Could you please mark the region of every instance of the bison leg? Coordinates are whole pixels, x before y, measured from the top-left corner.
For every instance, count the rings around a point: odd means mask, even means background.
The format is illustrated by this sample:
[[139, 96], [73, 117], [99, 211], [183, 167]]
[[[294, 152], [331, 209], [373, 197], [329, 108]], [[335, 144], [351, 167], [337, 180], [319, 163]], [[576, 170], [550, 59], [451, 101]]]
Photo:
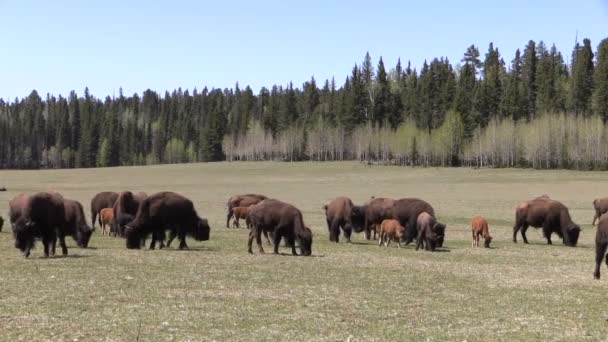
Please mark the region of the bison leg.
[[527, 244], [529, 243], [526, 236], [526, 232], [529, 226], [527, 225], [529, 224], [523, 224], [520, 229], [522, 237], [523, 240], [525, 244]]
[[176, 238], [177, 234], [175, 230], [171, 230], [170, 233], [169, 238], [167, 242], [166, 247], [169, 248], [173, 240]]
[[264, 230], [263, 233], [264, 236], [266, 240], [268, 245], [271, 246], [272, 246], [272, 244], [269, 238], [268, 233], [268, 232]]
[[279, 247], [281, 239], [281, 234], [275, 231], [272, 236], [273, 240], [273, 248], [274, 254], [278, 254], [279, 252]]
[[340, 225], [338, 220], [334, 220], [331, 222], [330, 233], [330, 241], [338, 243], [339, 241], [340, 229]]
[[63, 256], [67, 256], [68, 254], [68, 250], [65, 242], [65, 238], [64, 234], [60, 233], [62, 234], [58, 234], [58, 237], [60, 245], [62, 249], [62, 254]]
[[[255, 231], [253, 230], [251, 231], [255, 234], [254, 236], [256, 240], [256, 245], [257, 243], [258, 249], [260, 254], [264, 254], [265, 252], [263, 248], [262, 243], [261, 237], [262, 235], [263, 229], [256, 229]], [[278, 250], [278, 243], [275, 247], [275, 250]]]
[[239, 218], [235, 215], [233, 217], [233, 228], [240, 228]]
[[598, 210], [596, 210], [592, 223], [592, 225], [595, 225], [596, 220], [601, 216]]
[[516, 222], [516, 223], [513, 228], [513, 242], [516, 243], [517, 243], [517, 233], [518, 233], [520, 229], [520, 225]]
[[248, 252], [249, 254], [253, 254], [252, 249], [252, 243], [253, 241], [256, 228], [252, 228], [249, 233], [248, 244]]
[[[42, 238], [44, 256], [49, 258], [49, 254], [52, 252], [53, 244], [54, 240], [55, 242], [55, 237], [46, 236]], [[30, 246], [28, 246], [25, 256], [28, 257], [30, 253]]]
[[[608, 248], [608, 242], [604, 242], [600, 243], [596, 243], [596, 262], [594, 275], [594, 279], [600, 279], [600, 269], [601, 263], [604, 258], [604, 254], [606, 253], [606, 249]], [[606, 255], [606, 263], [608, 266], [608, 255]]]
[[230, 207], [228, 207], [228, 211], [227, 218], [226, 228], [230, 228], [229, 224], [230, 222], [230, 220], [232, 216], [232, 208]]
[[364, 232], [366, 241], [367, 240], [370, 240], [371, 236], [371, 226], [370, 222], [366, 220], [365, 223], [364, 227], [365, 233]]
[[421, 229], [418, 233], [416, 244], [416, 246], [415, 250], [418, 251], [420, 247], [424, 247], [423, 244], [423, 229]]
[[384, 232], [380, 232], [379, 237], [378, 241], [379, 240], [378, 244], [379, 248], [382, 244], [384, 239]]
[[188, 249], [188, 247], [186, 243], [186, 235], [184, 229], [179, 229], [178, 234], [178, 238], [180, 242], [179, 247], [180, 250], [187, 249]]
[[[91, 210], [92, 226], [92, 228], [95, 228], [95, 225], [97, 216], [97, 212], [95, 210]], [[101, 217], [98, 218], [101, 220]], [[101, 222], [99, 222], [100, 224], [101, 226]]]

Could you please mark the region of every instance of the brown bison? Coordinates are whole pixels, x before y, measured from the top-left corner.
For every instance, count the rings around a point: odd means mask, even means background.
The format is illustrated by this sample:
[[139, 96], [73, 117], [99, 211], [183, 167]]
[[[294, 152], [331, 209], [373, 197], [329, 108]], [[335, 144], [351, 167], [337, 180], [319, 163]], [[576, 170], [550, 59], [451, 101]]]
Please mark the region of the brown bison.
[[542, 227], [543, 233], [547, 240], [547, 244], [552, 244], [551, 237], [552, 233], [556, 233], [563, 239], [563, 243], [567, 246], [576, 246], [581, 230], [579, 226], [572, 221], [568, 209], [565, 205], [558, 201], [546, 198], [535, 198], [535, 199], [520, 203], [516, 209], [516, 213], [515, 222], [513, 230], [513, 242], [517, 243], [517, 232], [521, 230], [522, 239], [527, 245], [528, 241], [525, 234], [529, 226], [537, 228]]
[[[395, 201], [393, 209], [393, 218], [399, 221], [401, 225], [407, 229], [405, 241], [406, 245], [412, 242], [418, 236], [420, 231], [417, 226], [418, 222], [418, 218], [421, 213], [425, 212], [434, 218], [435, 216], [434, 208], [430, 204], [423, 200], [416, 198], [403, 198]], [[436, 247], [442, 247], [443, 243], [443, 236], [439, 236], [436, 242]]]
[[393, 240], [397, 242], [399, 249], [401, 246], [401, 241], [405, 236], [406, 231], [404, 227], [396, 220], [391, 219], [387, 219], [382, 221], [379, 231], [379, 242], [378, 246], [381, 246], [383, 242], [387, 248], [391, 240]]
[[347, 243], [351, 242], [350, 238], [353, 230], [359, 232], [363, 230], [364, 224], [361, 219], [357, 219], [356, 215], [353, 211], [354, 205], [352, 201], [347, 197], [340, 196], [334, 199], [328, 204], [323, 206], [325, 212], [330, 241], [338, 243], [341, 228]]
[[424, 245], [424, 248], [429, 251], [435, 251], [437, 247], [441, 247], [443, 242], [443, 237], [445, 233], [445, 225], [437, 222], [434, 216], [426, 212], [424, 212], [418, 215], [416, 224], [417, 230], [417, 235], [416, 250], [417, 250]]
[[482, 216], [477, 215], [472, 218], [471, 226], [472, 232], [472, 247], [479, 247], [479, 242], [482, 235], [484, 239], [484, 247], [489, 249], [492, 238], [489, 233], [489, 229], [487, 220]]
[[229, 228], [229, 223], [232, 216], [232, 209], [235, 207], [248, 207], [252, 205], [256, 204], [263, 200], [268, 198], [266, 196], [259, 194], [246, 194], [242, 195], [235, 195], [229, 198], [227, 203], [227, 207], [228, 211], [227, 218], [226, 228]]
[[64, 231], [66, 236], [71, 236], [76, 241], [78, 246], [82, 248], [87, 248], [92, 234], [94, 230], [86, 223], [83, 207], [78, 201], [68, 199], [64, 199], [65, 219], [66, 225]]
[[600, 279], [600, 267], [603, 259], [606, 255], [606, 263], [608, 266], [608, 255], [605, 254], [608, 248], [608, 215], [602, 215], [599, 220], [596, 232], [595, 244], [596, 254], [595, 262], [596, 262], [594, 274], [594, 279]]
[[114, 224], [111, 227], [111, 232], [119, 236], [123, 237], [124, 235], [125, 224], [133, 220], [138, 210], [140, 203], [140, 198], [143, 196], [135, 196], [131, 191], [125, 191], [120, 193], [113, 207]]
[[14, 232], [14, 227], [16, 222], [22, 215], [27, 203], [29, 197], [25, 193], [20, 193], [13, 198], [9, 203], [9, 221]]
[[608, 212], [608, 197], [603, 197], [605, 198], [600, 198], [596, 199], [593, 201], [593, 205], [595, 212], [594, 219], [593, 217], [592, 225], [595, 225], [596, 220], [600, 218], [604, 213]]
[[279, 245], [281, 238], [285, 238], [288, 245], [291, 246], [293, 255], [297, 255], [295, 247], [295, 240], [299, 240], [301, 255], [308, 256], [312, 255], [312, 233], [310, 229], [304, 225], [303, 219], [301, 211], [291, 205], [275, 199], [266, 199], [253, 206], [249, 211], [249, 215], [252, 226], [249, 236], [248, 245], [248, 252], [252, 254], [252, 242], [255, 237], [260, 253], [264, 253], [261, 241], [261, 235], [263, 230], [272, 233], [274, 248], [274, 253], [278, 254]]
[[107, 235], [110, 235], [110, 228], [113, 223], [114, 216], [113, 209], [114, 208], [105, 208], [100, 211], [99, 215], [99, 219], [102, 230], [102, 235], [106, 235], [106, 228], [107, 230]]
[[236, 207], [232, 208], [232, 210], [233, 224], [234, 228], [240, 228], [239, 219], [244, 219], [246, 223], [247, 228], [250, 228], [251, 224], [250, 225], [249, 217], [248, 213], [251, 206], [243, 206], [241, 207]]
[[162, 241], [165, 235], [165, 230], [170, 229], [178, 238], [180, 242], [179, 249], [183, 249], [188, 248], [185, 239], [187, 234], [193, 237], [198, 241], [205, 241], [209, 239], [210, 229], [207, 220], [199, 217], [192, 202], [183, 196], [173, 192], [160, 192], [146, 198], [140, 205], [134, 220], [126, 225], [125, 233], [127, 240], [127, 248], [131, 249], [136, 248], [141, 248], [141, 242], [146, 236], [151, 235], [153, 239], [150, 248], [154, 249], [155, 241], [158, 240]]
[[393, 218], [392, 214], [392, 210], [395, 200], [390, 198], [376, 198], [372, 197], [367, 203], [361, 206], [354, 206], [352, 210], [351, 220], [356, 222], [363, 221], [363, 229], [365, 232], [365, 238], [370, 241], [372, 229], [374, 232], [373, 240], [376, 240], [376, 231], [384, 220]]
[[55, 255], [55, 248], [56, 240], [58, 237], [62, 248], [63, 255], [67, 255], [67, 248], [65, 244], [65, 237], [64, 228], [66, 227], [64, 202], [62, 197], [53, 193], [44, 192], [32, 195], [28, 198], [20, 216], [15, 223], [14, 229], [15, 243], [15, 247], [21, 251], [25, 257], [28, 257], [34, 245], [36, 237], [41, 239], [44, 247], [44, 254], [47, 258], [50, 254]]
[[[105, 208], [113, 208], [114, 205], [119, 196], [119, 194], [115, 192], [101, 192], [96, 194], [91, 201], [90, 207], [92, 224], [94, 229], [98, 213]], [[99, 223], [101, 226], [101, 217]]]

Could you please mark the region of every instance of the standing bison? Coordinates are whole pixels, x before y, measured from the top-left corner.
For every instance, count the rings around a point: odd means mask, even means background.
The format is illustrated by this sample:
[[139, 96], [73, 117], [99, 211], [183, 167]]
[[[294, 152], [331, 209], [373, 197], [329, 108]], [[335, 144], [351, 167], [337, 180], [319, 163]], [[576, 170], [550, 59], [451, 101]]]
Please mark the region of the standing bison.
[[[119, 194], [115, 192], [109, 192], [101, 192], [95, 195], [91, 201], [90, 209], [91, 213], [92, 227], [95, 227], [96, 220], [98, 215], [102, 209], [107, 208], [113, 208], [114, 205], [119, 196]], [[99, 223], [101, 226], [101, 218]]]
[[165, 230], [170, 229], [178, 238], [180, 242], [179, 248], [182, 249], [188, 248], [185, 239], [187, 234], [193, 237], [198, 241], [205, 241], [209, 239], [210, 229], [207, 220], [199, 217], [192, 202], [188, 199], [174, 192], [160, 192], [146, 198], [141, 204], [134, 220], [126, 225], [125, 233], [127, 240], [127, 248], [132, 249], [141, 247], [141, 240], [152, 234], [153, 240], [150, 248], [153, 249], [155, 241], [161, 239], [165, 236]]
[[376, 238], [376, 234], [383, 220], [393, 218], [392, 214], [392, 210], [395, 200], [390, 198], [376, 198], [372, 197], [369, 202], [361, 206], [353, 206], [351, 218], [356, 222], [363, 220], [363, 225], [366, 239], [370, 241], [372, 229], [374, 232], [374, 241]]
[[422, 247], [429, 251], [435, 251], [437, 247], [441, 247], [443, 243], [443, 237], [445, 233], [445, 225], [436, 221], [435, 217], [426, 212], [423, 212], [418, 216], [416, 225], [418, 233], [417, 234], [416, 250]]
[[131, 191], [125, 191], [120, 193], [113, 207], [114, 221], [113, 225], [111, 227], [111, 231], [116, 235], [120, 236], [124, 236], [124, 230], [125, 224], [133, 220], [138, 210], [140, 203], [140, 198], [135, 196]]
[[44, 246], [44, 254], [47, 258], [50, 252], [54, 256], [55, 250], [56, 239], [59, 238], [63, 255], [67, 255], [67, 248], [65, 244], [65, 234], [64, 229], [66, 225], [65, 218], [65, 210], [63, 198], [59, 195], [55, 193], [42, 192], [33, 195], [28, 198], [20, 216], [15, 223], [14, 229], [15, 243], [15, 247], [21, 251], [25, 257], [29, 256], [37, 238], [41, 239]]
[[[435, 218], [435, 213], [433, 207], [425, 201], [417, 198], [403, 198], [395, 201], [393, 209], [393, 218], [399, 221], [406, 229], [406, 237], [405, 241], [406, 245], [410, 243], [417, 238], [419, 232], [418, 223], [418, 216], [424, 212]], [[443, 236], [437, 236], [436, 247], [443, 247]]]
[[567, 246], [576, 246], [581, 230], [579, 226], [572, 221], [568, 209], [565, 205], [558, 201], [547, 198], [539, 197], [519, 204], [516, 210], [515, 224], [513, 230], [513, 242], [517, 243], [517, 232], [521, 231], [523, 241], [527, 244], [528, 240], [525, 234], [529, 226], [542, 229], [548, 244], [552, 244], [551, 237], [552, 233], [557, 233], [558, 236], [563, 239], [563, 243]]
[[312, 255], [312, 233], [310, 229], [304, 225], [303, 219], [301, 211], [291, 205], [275, 199], [266, 199], [250, 208], [249, 215], [252, 226], [249, 236], [248, 245], [248, 252], [252, 254], [252, 242], [255, 237], [260, 253], [264, 253], [261, 240], [261, 235], [263, 231], [272, 233], [274, 248], [274, 253], [278, 254], [279, 243], [282, 237], [286, 240], [287, 244], [291, 246], [293, 255], [297, 255], [295, 247], [295, 239], [299, 240], [301, 255], [308, 256]]
[[230, 220], [232, 216], [232, 211], [234, 207], [248, 207], [252, 205], [256, 204], [268, 198], [266, 196], [259, 194], [245, 194], [243, 195], [235, 195], [229, 198], [227, 203], [227, 207], [228, 211], [227, 218], [226, 228], [230, 228], [229, 227]]
[[71, 236], [76, 241], [78, 246], [82, 248], [87, 248], [92, 234], [94, 230], [86, 223], [83, 207], [78, 201], [68, 199], [64, 199], [65, 219], [66, 226], [65, 227], [65, 235]]
[[363, 224], [358, 220], [353, 220], [353, 210], [354, 206], [352, 201], [347, 197], [338, 197], [322, 207], [325, 211], [327, 225], [329, 233], [330, 241], [338, 243], [339, 241], [340, 229], [342, 229], [346, 242], [351, 243], [350, 239], [353, 229], [360, 232], [363, 228]]
[[596, 279], [600, 279], [600, 267], [603, 259], [606, 256], [606, 263], [608, 266], [608, 257], [606, 254], [608, 247], [608, 215], [602, 215], [599, 220], [597, 230], [596, 232], [595, 245], [596, 252], [594, 278]]
[[592, 223], [592, 225], [595, 225], [596, 220], [600, 218], [604, 213], [608, 212], [608, 197], [604, 197], [606, 198], [600, 198], [596, 199], [593, 201], [593, 205], [595, 213]]

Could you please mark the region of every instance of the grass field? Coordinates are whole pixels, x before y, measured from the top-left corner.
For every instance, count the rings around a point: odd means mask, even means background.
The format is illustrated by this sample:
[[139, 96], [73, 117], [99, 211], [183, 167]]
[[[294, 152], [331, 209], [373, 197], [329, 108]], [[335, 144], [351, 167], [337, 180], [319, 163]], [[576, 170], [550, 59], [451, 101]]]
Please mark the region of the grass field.
[[[76, 248], [73, 240], [68, 240], [69, 256], [44, 259], [40, 242], [29, 259], [24, 259], [14, 247], [8, 221], [0, 235], [0, 341], [56, 340], [149, 341], [168, 340], [267, 341], [322, 340], [326, 341], [447, 340], [463, 341], [516, 340], [600, 340], [608, 337], [608, 309], [605, 304], [608, 270], [602, 267], [606, 280], [592, 280], [595, 229], [591, 227], [593, 198], [608, 194], [608, 176], [601, 172], [544, 171], [526, 170], [418, 169], [391, 167], [369, 167], [356, 163], [265, 163], [222, 163], [57, 171], [0, 171], [0, 184], [10, 190], [0, 193], [0, 206], [5, 219], [9, 200], [17, 193], [56, 190], [83, 203], [88, 212], [91, 197], [101, 190], [176, 191], [192, 199], [200, 215], [210, 219], [212, 239], [201, 243], [189, 240], [190, 250], [126, 250], [124, 240], [101, 236], [97, 229], [87, 250]], [[356, 233], [353, 244], [330, 244], [321, 206], [337, 195], [347, 195], [359, 204], [373, 195], [392, 197], [422, 197], [433, 205], [440, 220], [448, 225], [444, 253], [414, 252], [413, 246], [381, 248]], [[247, 229], [225, 229], [225, 204], [230, 195], [257, 191], [294, 204], [303, 211], [305, 221], [314, 231], [313, 258], [247, 254]], [[556, 236], [554, 246], [547, 246], [539, 230], [528, 230], [529, 245], [511, 243], [514, 208], [519, 201], [545, 193], [564, 202], [583, 229], [578, 248], [563, 247]], [[487, 216], [494, 240], [492, 249], [471, 249], [469, 220], [475, 213]]]

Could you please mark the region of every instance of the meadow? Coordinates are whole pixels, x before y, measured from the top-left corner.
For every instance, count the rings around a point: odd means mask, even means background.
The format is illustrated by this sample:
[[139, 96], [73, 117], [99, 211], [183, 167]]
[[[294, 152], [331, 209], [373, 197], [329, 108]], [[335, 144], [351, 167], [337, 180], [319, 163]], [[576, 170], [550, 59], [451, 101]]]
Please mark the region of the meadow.
[[[5, 219], [9, 201], [16, 193], [54, 190], [83, 203], [88, 218], [90, 199], [100, 190], [175, 191], [192, 199], [200, 215], [210, 220], [212, 238], [204, 243], [188, 239], [190, 250], [127, 250], [123, 239], [102, 236], [98, 228], [88, 249], [78, 249], [71, 237], [68, 241], [69, 257], [42, 258], [41, 242], [27, 260], [14, 248], [10, 225], [6, 221], [0, 237], [0, 340], [127, 341], [347, 341], [428, 340], [432, 341], [545, 340], [599, 340], [608, 337], [608, 314], [605, 305], [608, 270], [603, 266], [604, 280], [593, 281], [595, 228], [590, 225], [593, 216], [592, 199], [608, 194], [608, 178], [604, 172], [546, 171], [523, 169], [415, 168], [368, 166], [354, 162], [324, 163], [225, 162], [219, 163], [41, 171], [0, 171], [0, 184], [10, 191], [0, 193], [0, 212]], [[445, 249], [435, 253], [414, 250], [414, 246], [382, 248], [354, 233], [352, 244], [329, 242], [322, 205], [339, 195], [349, 196], [357, 205], [374, 196], [423, 198], [433, 205], [440, 221], [447, 224]], [[292, 203], [303, 211], [305, 223], [314, 230], [313, 257], [291, 257], [287, 248], [280, 249], [285, 255], [274, 256], [266, 244], [267, 255], [247, 254], [247, 229], [225, 229], [226, 201], [232, 195], [251, 192], [261, 193]], [[583, 229], [577, 248], [564, 247], [556, 236], [553, 246], [548, 246], [539, 229], [528, 229], [529, 245], [511, 242], [515, 206], [521, 201], [545, 193], [569, 206], [572, 217]], [[487, 217], [494, 240], [491, 249], [471, 248], [470, 218], [478, 213]]]

